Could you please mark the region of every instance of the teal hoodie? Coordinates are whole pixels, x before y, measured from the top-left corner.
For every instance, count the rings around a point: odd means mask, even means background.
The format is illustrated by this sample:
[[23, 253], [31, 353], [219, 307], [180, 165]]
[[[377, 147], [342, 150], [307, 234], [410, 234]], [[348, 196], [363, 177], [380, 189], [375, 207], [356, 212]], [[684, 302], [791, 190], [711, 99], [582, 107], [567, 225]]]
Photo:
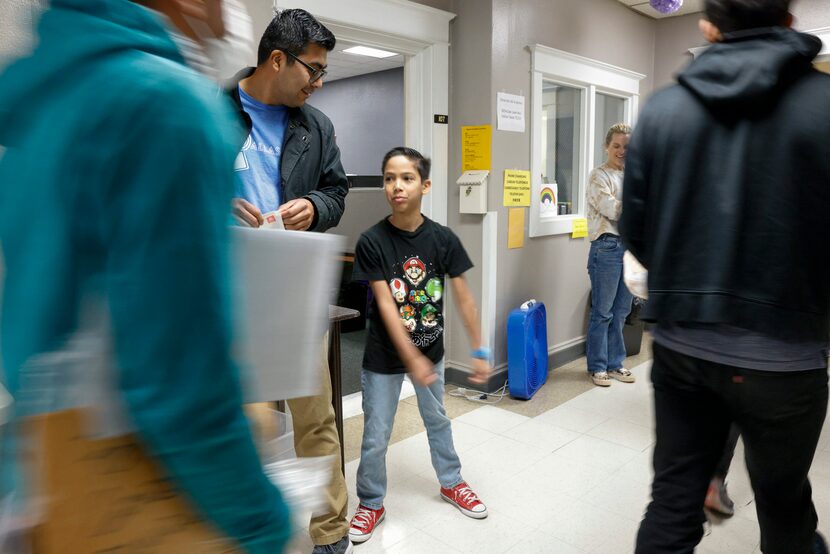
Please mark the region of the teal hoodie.
[[148, 449], [201, 513], [250, 552], [280, 552], [290, 533], [287, 508], [263, 472], [242, 410], [239, 374], [230, 357], [231, 344], [226, 217], [233, 188], [233, 162], [239, 135], [233, 110], [208, 82], [186, 67], [160, 16], [128, 0], [53, 0], [38, 26], [38, 44], [33, 54], [12, 64], [0, 77], [0, 144], [7, 149], [0, 159], [0, 237], [6, 268], [0, 343], [7, 387], [14, 396], [21, 391], [20, 371], [36, 354], [58, 350], [78, 327], [82, 300], [91, 292], [105, 299], [110, 321], [119, 388], [129, 419]]

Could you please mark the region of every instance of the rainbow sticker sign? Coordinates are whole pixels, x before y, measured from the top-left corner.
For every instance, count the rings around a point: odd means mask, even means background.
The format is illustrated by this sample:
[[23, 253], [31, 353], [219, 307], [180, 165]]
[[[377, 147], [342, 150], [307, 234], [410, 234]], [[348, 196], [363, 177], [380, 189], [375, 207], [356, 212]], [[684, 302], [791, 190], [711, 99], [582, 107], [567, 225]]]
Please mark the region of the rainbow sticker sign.
[[540, 214], [551, 214], [555, 215], [557, 212], [557, 205], [556, 196], [553, 190], [549, 187], [543, 187], [540, 193]]

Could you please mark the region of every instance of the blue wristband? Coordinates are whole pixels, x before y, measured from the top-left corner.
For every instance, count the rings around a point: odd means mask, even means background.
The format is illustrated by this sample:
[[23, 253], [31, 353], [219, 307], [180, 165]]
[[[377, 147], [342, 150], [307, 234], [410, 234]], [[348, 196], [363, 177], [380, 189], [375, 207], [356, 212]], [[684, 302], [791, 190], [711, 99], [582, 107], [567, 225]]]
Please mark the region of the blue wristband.
[[481, 347], [471, 351], [471, 357], [475, 359], [486, 360], [484, 361], [489, 361], [490, 355], [490, 349], [486, 347]]

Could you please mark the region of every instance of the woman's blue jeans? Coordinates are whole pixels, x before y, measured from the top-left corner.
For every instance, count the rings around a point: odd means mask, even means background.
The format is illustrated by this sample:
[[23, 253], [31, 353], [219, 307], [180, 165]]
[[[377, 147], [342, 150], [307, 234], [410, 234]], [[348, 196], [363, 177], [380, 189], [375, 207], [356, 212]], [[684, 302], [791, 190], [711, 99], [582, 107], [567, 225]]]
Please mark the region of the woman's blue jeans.
[[590, 373], [620, 369], [626, 356], [623, 334], [623, 326], [631, 308], [633, 296], [628, 290], [623, 280], [623, 255], [625, 250], [620, 237], [612, 234], [605, 234], [591, 243], [588, 261], [588, 271], [591, 282], [592, 298], [587, 340], [587, 366]]

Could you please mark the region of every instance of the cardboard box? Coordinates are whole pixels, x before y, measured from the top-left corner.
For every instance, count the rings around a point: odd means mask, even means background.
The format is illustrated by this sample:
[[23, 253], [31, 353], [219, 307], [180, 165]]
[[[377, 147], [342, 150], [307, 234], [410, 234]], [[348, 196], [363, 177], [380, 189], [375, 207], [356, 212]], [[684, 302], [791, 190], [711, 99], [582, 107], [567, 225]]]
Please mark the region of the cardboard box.
[[95, 440], [85, 437], [84, 414], [81, 410], [68, 410], [42, 416], [33, 421], [33, 430], [40, 442], [37, 467], [38, 487], [43, 496], [42, 521], [33, 534], [34, 554], [139, 553], [168, 554], [196, 553], [203, 554], [222, 554], [241, 551], [235, 545], [197, 515], [193, 509], [174, 489], [155, 463], [143, 450], [134, 435]]

